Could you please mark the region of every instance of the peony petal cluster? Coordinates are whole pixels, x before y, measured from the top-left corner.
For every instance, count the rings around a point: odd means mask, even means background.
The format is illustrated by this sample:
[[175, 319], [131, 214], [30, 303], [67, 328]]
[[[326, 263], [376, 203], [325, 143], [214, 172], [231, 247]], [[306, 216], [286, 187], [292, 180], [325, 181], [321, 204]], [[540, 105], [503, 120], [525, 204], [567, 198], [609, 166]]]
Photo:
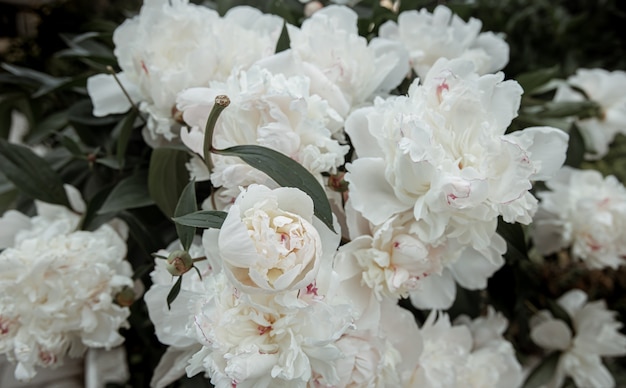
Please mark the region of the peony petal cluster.
[[355, 110], [346, 121], [346, 130], [352, 141], [357, 157], [347, 168], [345, 179], [350, 183], [350, 205], [377, 229], [394, 217], [409, 213], [413, 219], [406, 229], [411, 237], [422, 245], [423, 256], [430, 258], [431, 249], [441, 247], [441, 252], [448, 252], [443, 272], [435, 261], [426, 269], [441, 276], [427, 277], [424, 286], [445, 297], [440, 305], [424, 305], [418, 296], [411, 299], [420, 307], [448, 308], [454, 297], [454, 279], [469, 289], [485, 288], [488, 277], [503, 265], [501, 255], [507, 250], [504, 240], [496, 234], [497, 220], [500, 216], [507, 222], [530, 223], [537, 206], [537, 199], [529, 192], [533, 181], [547, 179], [564, 163], [568, 137], [563, 131], [549, 127], [533, 127], [507, 134], [506, 129], [517, 114], [522, 88], [514, 81], [504, 81], [502, 73], [479, 76], [474, 70], [472, 62], [461, 59], [449, 60], [441, 59], [435, 64], [422, 84], [415, 81], [409, 91], [409, 95], [376, 100], [374, 106]]
[[547, 255], [569, 247], [573, 257], [582, 261], [590, 268], [600, 269], [608, 267], [616, 268], [625, 263], [626, 253], [626, 243], [623, 232], [626, 227], [626, 188], [613, 176], [604, 177], [597, 170], [580, 170], [564, 166], [553, 179], [546, 181], [547, 191], [538, 192], [538, 196], [541, 200], [538, 211], [534, 218], [532, 235], [536, 248], [540, 254]]
[[[184, 275], [180, 294], [168, 311], [163, 302], [174, 280], [160, 264], [152, 274], [154, 284], [146, 294], [147, 305], [159, 339], [170, 347], [158, 369], [160, 381], [155, 386], [165, 386], [185, 370], [189, 377], [204, 372], [216, 387], [304, 387], [316, 377], [331, 384], [340, 382], [338, 363], [343, 353], [337, 342], [352, 326], [356, 315], [349, 302], [337, 294], [336, 275], [332, 269], [332, 259], [340, 238], [313, 216], [312, 200], [300, 190], [293, 188], [270, 189], [260, 185], [251, 185], [241, 192], [230, 209], [221, 229], [209, 229], [204, 232], [202, 244], [207, 260], [199, 261], [202, 279], [193, 270]], [[168, 375], [168, 365], [176, 372]]]
[[[246, 68], [259, 59], [273, 55], [284, 21], [276, 15], [265, 15], [255, 8], [244, 6], [232, 8], [222, 17], [215, 11], [205, 6], [191, 4], [186, 0], [145, 0], [139, 15], [126, 21], [114, 31], [115, 54], [122, 70], [118, 78], [142, 111], [148, 114], [148, 134], [145, 139], [152, 144], [162, 141], [170, 141], [178, 136], [175, 107], [177, 94], [188, 87], [207, 86], [210, 81], [227, 79], [233, 68], [241, 67]], [[130, 108], [130, 104], [111, 75], [100, 74], [89, 79], [87, 87], [94, 105], [94, 115], [99, 116], [124, 112]]]
[[503, 38], [491, 32], [481, 32], [482, 22], [472, 17], [466, 22], [456, 15], [447, 7], [443, 5], [438, 5], [431, 14], [427, 9], [405, 11], [399, 14], [397, 22], [389, 21], [381, 26], [379, 32], [380, 37], [399, 42], [407, 50], [411, 67], [420, 78], [424, 79], [430, 69], [439, 58], [455, 59], [460, 58], [473, 62], [477, 73], [482, 74], [494, 73], [504, 68], [509, 59], [509, 47]]
[[301, 164], [321, 181], [323, 173], [336, 173], [338, 167], [344, 164], [344, 155], [348, 152], [349, 146], [340, 144], [342, 119], [320, 96], [311, 93], [311, 81], [305, 76], [286, 77], [282, 74], [275, 75], [264, 69], [254, 66], [248, 70], [235, 71], [225, 82], [212, 82], [209, 88], [189, 88], [178, 96], [178, 108], [189, 127], [183, 128], [181, 138], [184, 144], [197, 155], [189, 164], [192, 177], [198, 180], [211, 179], [214, 186], [221, 187], [218, 197], [219, 203], [229, 203], [238, 195], [240, 186], [247, 186], [253, 183], [269, 185], [274, 182], [263, 173], [249, 166], [238, 158], [219, 155], [211, 155], [214, 168], [210, 174], [200, 156], [203, 152], [205, 126], [217, 95], [227, 95], [231, 101], [229, 106], [220, 116], [213, 135], [213, 146], [221, 150], [236, 145], [254, 144], [264, 146], [283, 153]]
[[600, 111], [597, 116], [577, 119], [576, 124], [584, 140], [588, 153], [584, 156], [588, 159], [598, 159], [604, 157], [609, 152], [609, 146], [618, 134], [626, 134], [626, 97], [623, 92], [626, 87], [626, 72], [620, 70], [610, 71], [603, 69], [596, 68], [594, 69], [578, 69], [576, 73], [568, 78], [564, 83], [560, 84], [554, 97], [554, 102], [576, 102], [591, 100], [599, 105]]
[[553, 316], [549, 311], [543, 310], [531, 319], [531, 339], [538, 345], [547, 350], [561, 352], [555, 373], [547, 385], [548, 388], [561, 387], [566, 377], [572, 377], [578, 387], [615, 387], [615, 382], [609, 370], [603, 365], [601, 357], [613, 357], [626, 355], [626, 336], [619, 332], [623, 324], [616, 320], [615, 312], [608, 310], [604, 300], [589, 302], [587, 294], [583, 290], [573, 289], [559, 298], [557, 302], [570, 316], [573, 327], [569, 327], [567, 323]]
[[[0, 353], [7, 355], [9, 361], [16, 363], [15, 378], [19, 380], [28, 380], [34, 377], [39, 367], [56, 367], [63, 364], [64, 357], [81, 357], [89, 347], [110, 348], [121, 344], [124, 339], [118, 332], [119, 327], [126, 327], [130, 310], [115, 303], [115, 295], [125, 287], [133, 287], [132, 270], [126, 259], [126, 243], [111, 225], [103, 225], [94, 231], [77, 231], [81, 216], [65, 207], [36, 202], [38, 215], [31, 218], [11, 209], [0, 218], [0, 248], [5, 248], [0, 254]], [[84, 204], [75, 189], [69, 188], [71, 201], [84, 210]]]
[[444, 387], [499, 388], [520, 387], [523, 379], [522, 368], [515, 356], [514, 347], [502, 336], [509, 322], [490, 307], [487, 316], [478, 318], [473, 321], [466, 317], [460, 317], [461, 324], [452, 325], [447, 314], [436, 311], [432, 311], [420, 330], [424, 343], [424, 348], [419, 360], [419, 366], [415, 370], [410, 387]]
[[408, 59], [405, 52], [399, 43], [387, 39], [375, 38], [369, 42], [358, 34], [357, 22], [358, 14], [347, 6], [331, 5], [317, 11], [309, 18], [304, 20], [300, 28], [287, 24], [290, 41], [290, 49], [259, 61], [259, 65], [267, 68], [276, 73], [280, 72], [289, 75], [302, 74], [311, 78], [311, 91], [322, 96], [344, 118], [352, 108], [371, 100], [380, 93], [387, 93], [399, 85], [408, 72]]

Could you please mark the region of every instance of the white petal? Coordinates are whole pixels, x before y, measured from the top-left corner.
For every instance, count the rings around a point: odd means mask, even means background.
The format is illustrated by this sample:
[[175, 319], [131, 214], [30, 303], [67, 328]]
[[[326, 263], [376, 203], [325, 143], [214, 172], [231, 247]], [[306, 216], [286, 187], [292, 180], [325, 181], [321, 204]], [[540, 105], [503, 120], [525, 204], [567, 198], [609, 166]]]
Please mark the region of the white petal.
[[570, 345], [572, 337], [571, 331], [567, 325], [563, 321], [555, 319], [549, 319], [533, 327], [531, 331], [531, 339], [538, 345], [548, 350], [566, 350]]
[[[130, 109], [131, 105], [124, 93], [113, 76], [109, 74], [98, 74], [87, 79], [87, 90], [93, 104], [93, 115], [97, 117], [105, 116], [110, 114], [123, 113]], [[133, 102], [138, 102], [141, 97], [139, 89], [127, 79], [123, 72], [117, 74], [118, 79], [133, 100]]]
[[375, 224], [381, 224], [395, 214], [410, 209], [413, 204], [407, 204], [402, 202], [395, 196], [393, 187], [385, 180], [385, 160], [376, 158], [360, 158], [347, 166], [348, 173], [345, 178], [350, 184], [350, 196], [354, 209], [362, 213], [365, 218]]
[[420, 280], [421, 289], [415, 291], [410, 294], [411, 301], [414, 306], [421, 309], [446, 309], [452, 306], [456, 295], [456, 285], [450, 272], [445, 268], [441, 275], [433, 274]]
[[539, 167], [537, 172], [530, 178], [536, 180], [547, 180], [559, 170], [565, 161], [569, 135], [563, 131], [556, 128], [548, 127], [530, 127], [521, 131], [517, 131], [507, 135], [516, 138], [522, 138], [532, 144], [525, 149], [530, 153], [530, 158], [533, 164]]

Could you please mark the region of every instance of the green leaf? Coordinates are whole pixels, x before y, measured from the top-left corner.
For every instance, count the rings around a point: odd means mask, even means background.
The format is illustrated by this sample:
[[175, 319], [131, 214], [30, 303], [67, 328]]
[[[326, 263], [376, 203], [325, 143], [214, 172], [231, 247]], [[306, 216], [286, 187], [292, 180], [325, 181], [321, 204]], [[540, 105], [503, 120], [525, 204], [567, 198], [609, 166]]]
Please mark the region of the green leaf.
[[227, 213], [223, 211], [206, 211], [202, 210], [191, 213], [178, 217], [174, 217], [173, 220], [177, 223], [182, 225], [186, 225], [206, 229], [211, 228], [220, 229], [227, 215]]
[[290, 41], [288, 33], [286, 26], [286, 23], [284, 23], [279, 39], [278, 39], [275, 51], [277, 53], [281, 52], [290, 48]]
[[148, 178], [148, 188], [150, 196], [165, 215], [169, 218], [173, 217], [180, 195], [189, 181], [189, 175], [185, 165], [190, 158], [187, 152], [174, 149], [160, 148], [153, 151], [151, 157]]
[[544, 359], [528, 376], [524, 383], [523, 388], [537, 388], [546, 384], [551, 379], [555, 372], [560, 356], [560, 352], [553, 352]]
[[117, 141], [117, 145], [116, 149], [118, 164], [123, 168], [125, 161], [125, 155], [132, 132], [134, 128], [134, 124], [137, 117], [138, 113], [135, 109], [131, 109], [130, 111], [118, 125], [114, 131], [119, 130], [119, 135]]
[[241, 145], [222, 150], [213, 150], [218, 154], [238, 157], [251, 166], [267, 174], [280, 185], [284, 187], [295, 187], [303, 191], [309, 195], [313, 201], [314, 205], [314, 213], [324, 224], [334, 231], [332, 212], [329, 201], [323, 188], [311, 173], [297, 162], [283, 154], [263, 146], [253, 145]]
[[84, 156], [84, 154], [77, 142], [73, 139], [65, 135], [62, 135], [59, 140], [62, 145], [74, 156], [76, 157], [80, 157]]
[[38, 144], [51, 134], [60, 131], [68, 125], [67, 111], [59, 111], [61, 112], [56, 112], [46, 117], [42, 120], [36, 123], [34, 129], [27, 134], [26, 141], [30, 144]]
[[[183, 216], [187, 214], [195, 212], [197, 208], [195, 189], [195, 181], [190, 181], [182, 192], [174, 212], [175, 217]], [[185, 251], [188, 251], [193, 241], [195, 234], [195, 227], [181, 224], [176, 221], [176, 230], [182, 246]]]
[[15, 76], [21, 77], [30, 80], [34, 81], [39, 84], [42, 84], [51, 86], [55, 86], [64, 82], [70, 79], [66, 77], [62, 78], [59, 78], [34, 70], [6, 63], [2, 63], [0, 66], [7, 71]]
[[549, 68], [545, 68], [521, 74], [516, 77], [516, 81], [521, 85], [524, 90], [524, 94], [529, 94], [535, 91], [540, 87], [547, 83], [551, 80], [558, 76], [559, 72], [559, 66], [554, 66]]
[[106, 166], [112, 169], [118, 170], [122, 169], [117, 158], [112, 156], [104, 156], [106, 157], [99, 158], [94, 161], [97, 163]]
[[109, 195], [113, 188], [112, 185], [108, 185], [99, 191], [88, 201], [85, 212], [83, 215], [81, 223], [81, 229], [84, 230], [93, 231], [116, 215], [113, 212], [105, 215], [98, 215], [98, 211], [102, 206]]
[[182, 276], [179, 276], [176, 282], [172, 288], [171, 289], [167, 296], [167, 301], [168, 309], [171, 309], [171, 305], [178, 295], [180, 291], [182, 283]]
[[564, 164], [573, 167], [577, 168], [581, 165], [584, 160], [584, 156], [586, 148], [584, 140], [580, 131], [577, 125], [573, 124], [569, 132], [569, 139], [566, 158]]
[[546, 103], [542, 106], [540, 111], [536, 113], [537, 117], [544, 118], [559, 118], [571, 116], [586, 117], [590, 117], [595, 116], [598, 110], [598, 104], [592, 101], [567, 101], [555, 102], [551, 101]]
[[49, 165], [44, 159], [36, 155], [29, 149], [23, 146], [9, 143], [5, 139], [0, 139], [0, 164], [2, 167], [2, 171], [11, 182], [20, 190], [29, 196], [42, 201], [50, 203], [64, 205], [70, 207], [69, 201], [66, 194], [60, 177]]
[[102, 214], [152, 205], [155, 203], [148, 193], [147, 184], [147, 173], [140, 171], [122, 180], [115, 186], [106, 199], [97, 213]]
[[497, 233], [507, 241], [507, 251], [505, 255], [506, 257], [515, 261], [528, 259], [527, 254], [528, 250], [523, 229], [521, 225], [517, 223], [507, 223], [500, 217], [498, 220]]
[[147, 228], [150, 224], [139, 218], [134, 214], [129, 211], [122, 211], [116, 215], [128, 224], [130, 237], [138, 244], [146, 255], [149, 256], [154, 252], [163, 247], [165, 243], [154, 230], [151, 230]]

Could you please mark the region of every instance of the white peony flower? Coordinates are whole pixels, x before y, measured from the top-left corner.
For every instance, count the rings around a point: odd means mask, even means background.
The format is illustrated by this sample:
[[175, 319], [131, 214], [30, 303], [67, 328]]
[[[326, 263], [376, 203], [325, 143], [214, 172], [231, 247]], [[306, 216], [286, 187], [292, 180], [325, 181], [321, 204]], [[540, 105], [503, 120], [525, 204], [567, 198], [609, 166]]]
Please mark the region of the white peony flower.
[[[281, 74], [276, 75], [255, 66], [246, 71], [235, 71], [225, 83], [213, 82], [210, 88], [192, 88], [181, 93], [178, 98], [178, 109], [183, 112], [183, 118], [190, 128], [183, 128], [181, 135], [182, 141], [189, 149], [202, 156], [205, 125], [217, 95], [228, 95], [231, 102], [229, 106], [220, 116], [213, 137], [213, 144], [218, 150], [237, 145], [252, 144], [261, 145], [283, 153], [301, 164], [321, 181], [321, 173], [334, 173], [344, 162], [344, 156], [350, 148], [341, 144], [333, 137], [342, 137], [339, 133], [343, 120], [325, 101], [309, 92], [309, 79], [303, 76], [286, 77]], [[210, 175], [200, 158], [196, 157], [189, 163], [189, 169], [197, 179], [205, 179], [210, 176], [213, 184], [224, 189], [219, 193], [223, 202], [228, 202], [238, 195], [240, 186], [247, 186], [253, 183], [275, 185], [267, 175], [247, 165], [238, 158], [216, 155], [211, 155], [215, 167]]]
[[368, 43], [366, 39], [358, 35], [356, 12], [346, 6], [332, 5], [318, 10], [309, 18], [305, 20], [300, 28], [287, 24], [290, 41], [290, 49], [259, 61], [259, 65], [267, 68], [276, 73], [293, 74], [303, 74], [311, 78], [311, 91], [323, 97], [344, 118], [350, 109], [370, 100], [378, 93], [387, 93], [400, 84], [408, 72], [408, 59], [400, 44], [386, 39], [375, 38]]
[[516, 359], [512, 345], [501, 336], [507, 325], [505, 318], [495, 314], [490, 308], [488, 317], [469, 322], [466, 318], [467, 325], [451, 325], [448, 316], [444, 313], [431, 312], [420, 331], [424, 342], [424, 349], [419, 360], [419, 364], [408, 387], [443, 387], [500, 388], [517, 387], [521, 385], [522, 377], [521, 366]]
[[538, 194], [541, 201], [533, 223], [532, 236], [539, 253], [546, 255], [570, 246], [572, 256], [583, 261], [589, 268], [616, 268], [624, 263], [626, 255], [626, 241], [622, 232], [626, 229], [626, 188], [613, 176], [603, 177], [597, 170], [578, 170], [568, 167], [563, 167], [554, 178], [545, 183], [550, 191], [543, 191]]
[[[623, 92], [626, 87], [626, 71], [609, 71], [602, 69], [579, 69], [576, 74], [569, 77], [566, 82], [560, 85], [554, 97], [554, 102], [572, 102], [583, 101], [587, 98], [600, 106], [600, 117], [595, 117], [579, 119], [576, 123], [584, 139], [587, 151], [586, 158], [591, 159], [600, 159], [608, 153], [609, 147], [618, 133], [626, 134], [626, 97]], [[585, 93], [586, 97], [579, 91], [575, 87]]]
[[313, 216], [313, 203], [309, 196], [296, 188], [280, 188], [272, 190], [264, 186], [254, 184], [242, 191], [229, 211], [221, 229], [209, 229], [204, 232], [203, 241], [207, 256], [217, 266], [221, 265], [237, 287], [246, 292], [254, 293], [291, 291], [301, 289], [313, 283], [321, 266], [330, 266], [339, 242], [339, 235], [332, 232]]
[[379, 36], [388, 39], [400, 42], [408, 52], [411, 66], [418, 76], [424, 79], [430, 69], [439, 58], [453, 59], [458, 58], [469, 60], [474, 63], [477, 73], [482, 74], [492, 73], [501, 70], [509, 61], [509, 47], [503, 38], [490, 32], [480, 33], [482, 25], [480, 20], [472, 18], [465, 22], [444, 5], [438, 5], [431, 14], [427, 9], [405, 11], [399, 14], [397, 23], [389, 20], [380, 27]]
[[[38, 215], [30, 219], [14, 211], [5, 214], [0, 220], [0, 229], [6, 226], [13, 228], [13, 233], [5, 234], [2, 239], [4, 249], [0, 254], [0, 353], [6, 354], [11, 362], [17, 363], [14, 376], [19, 380], [28, 380], [35, 376], [37, 367], [55, 367], [62, 364], [65, 356], [80, 357], [88, 347], [99, 347], [110, 348], [121, 344], [124, 339], [118, 332], [118, 328], [127, 326], [126, 319], [130, 313], [128, 308], [115, 304], [114, 296], [125, 287], [133, 287], [132, 269], [126, 260], [126, 244], [115, 229], [109, 225], [104, 225], [92, 232], [76, 230], [81, 216], [64, 207], [36, 202]], [[71, 201], [77, 209], [85, 206], [74, 188], [68, 192]]]
[[615, 319], [615, 312], [607, 309], [604, 300], [588, 302], [585, 292], [575, 289], [563, 295], [557, 302], [570, 316], [572, 320], [572, 329], [563, 321], [553, 317], [548, 311], [543, 310], [531, 320], [531, 337], [534, 342], [545, 349], [553, 351], [561, 351], [556, 371], [547, 387], [552, 388], [560, 387], [567, 376], [571, 376], [578, 387], [610, 387], [615, 386], [615, 382], [611, 374], [602, 363], [601, 357], [608, 356], [612, 357], [626, 355], [626, 336], [620, 333], [622, 324]]
[[[138, 16], [124, 22], [114, 33], [115, 53], [122, 71], [118, 76], [135, 101], [140, 103], [140, 109], [149, 114], [148, 128], [149, 132], [148, 140], [154, 142], [162, 138], [169, 141], [178, 135], [175, 125], [175, 111], [176, 95], [185, 88], [208, 85], [212, 80], [225, 80], [235, 67], [247, 67], [259, 59], [273, 54], [284, 22], [279, 16], [265, 15], [255, 8], [242, 6], [231, 8], [222, 19], [216, 11], [203, 6], [189, 4], [187, 0], [146, 0]], [[111, 76], [99, 75], [88, 79], [88, 90], [94, 104], [94, 115], [101, 116], [113, 113], [121, 113], [131, 107]]]
[[242, 293], [228, 282], [224, 273], [207, 278], [207, 291], [193, 309], [193, 337], [204, 347], [190, 359], [187, 371], [189, 376], [202, 372], [208, 372], [214, 385], [219, 388], [235, 386], [242, 387], [305, 387], [313, 375], [314, 370], [321, 374], [325, 380], [335, 385], [338, 381], [337, 371], [333, 363], [343, 355], [335, 343], [349, 327], [352, 319], [350, 309], [347, 305], [330, 305], [331, 300], [320, 290], [310, 287], [291, 294], [302, 303], [298, 308], [288, 308], [277, 302], [275, 295], [261, 294], [250, 295]]
[[453, 278], [470, 289], [485, 288], [486, 280], [504, 263], [500, 256], [507, 249], [504, 240], [495, 233], [498, 215], [508, 222], [530, 223], [537, 201], [529, 191], [533, 181], [547, 178], [563, 164], [568, 135], [555, 128], [535, 127], [505, 135], [506, 129], [517, 112], [522, 90], [515, 81], [503, 81], [502, 73], [479, 76], [473, 72], [471, 62], [458, 59], [453, 61], [441, 60], [437, 62], [422, 85], [414, 82], [407, 97], [392, 97], [386, 100], [378, 99], [373, 107], [360, 109], [352, 113], [346, 122], [346, 131], [350, 136], [358, 158], [347, 166], [346, 180], [350, 183], [350, 201], [355, 210], [377, 228], [394, 217], [409, 212], [415, 220], [410, 227], [410, 235], [429, 251], [434, 247], [454, 254], [445, 262], [449, 272], [440, 270], [437, 259], [423, 253], [430, 271], [441, 275], [426, 278], [421, 284], [428, 292], [422, 296], [411, 294], [412, 301], [419, 305], [434, 294], [445, 295], [434, 307], [447, 308], [454, 298]]

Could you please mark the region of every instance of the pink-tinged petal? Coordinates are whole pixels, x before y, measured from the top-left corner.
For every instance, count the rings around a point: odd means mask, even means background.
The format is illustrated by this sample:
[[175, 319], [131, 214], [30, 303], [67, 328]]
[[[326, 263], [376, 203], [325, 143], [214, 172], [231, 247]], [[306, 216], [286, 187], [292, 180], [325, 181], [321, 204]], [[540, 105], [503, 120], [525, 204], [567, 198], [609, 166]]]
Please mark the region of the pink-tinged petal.
[[555, 319], [550, 319], [537, 324], [531, 331], [531, 338], [533, 342], [545, 349], [550, 350], [564, 350], [568, 349], [571, 343], [572, 335], [571, 331], [565, 322]]
[[433, 274], [420, 280], [421, 289], [411, 292], [410, 297], [412, 304], [416, 307], [422, 309], [446, 309], [452, 306], [456, 295], [456, 285], [454, 280], [450, 271], [445, 268], [441, 275]]
[[349, 136], [358, 158], [369, 157], [383, 157], [385, 156], [376, 138], [371, 135], [368, 117], [369, 114], [374, 112], [374, 108], [369, 107], [355, 110], [347, 117], [345, 124], [345, 131]]
[[[93, 115], [97, 117], [106, 116], [110, 114], [123, 113], [130, 109], [131, 105], [124, 93], [113, 76], [108, 74], [98, 74], [88, 78], [87, 83], [87, 90], [93, 105]], [[124, 87], [135, 104], [141, 100], [141, 94], [136, 85], [129, 81], [123, 72], [117, 74], [118, 79]]]
[[392, 216], [397, 213], [410, 209], [412, 204], [403, 203], [395, 196], [393, 188], [385, 179], [385, 160], [377, 158], [360, 158], [347, 166], [348, 172], [345, 178], [350, 184], [350, 196], [354, 209], [362, 213], [364, 217], [374, 224], [378, 225], [383, 223]]
[[546, 180], [553, 176], [562, 166], [565, 160], [568, 143], [569, 135], [563, 131], [556, 128], [548, 127], [531, 127], [520, 131], [516, 131], [506, 136], [519, 139], [524, 143], [528, 142], [531, 144], [525, 148], [529, 154], [531, 162], [537, 167], [537, 172], [530, 178], [534, 180]]

